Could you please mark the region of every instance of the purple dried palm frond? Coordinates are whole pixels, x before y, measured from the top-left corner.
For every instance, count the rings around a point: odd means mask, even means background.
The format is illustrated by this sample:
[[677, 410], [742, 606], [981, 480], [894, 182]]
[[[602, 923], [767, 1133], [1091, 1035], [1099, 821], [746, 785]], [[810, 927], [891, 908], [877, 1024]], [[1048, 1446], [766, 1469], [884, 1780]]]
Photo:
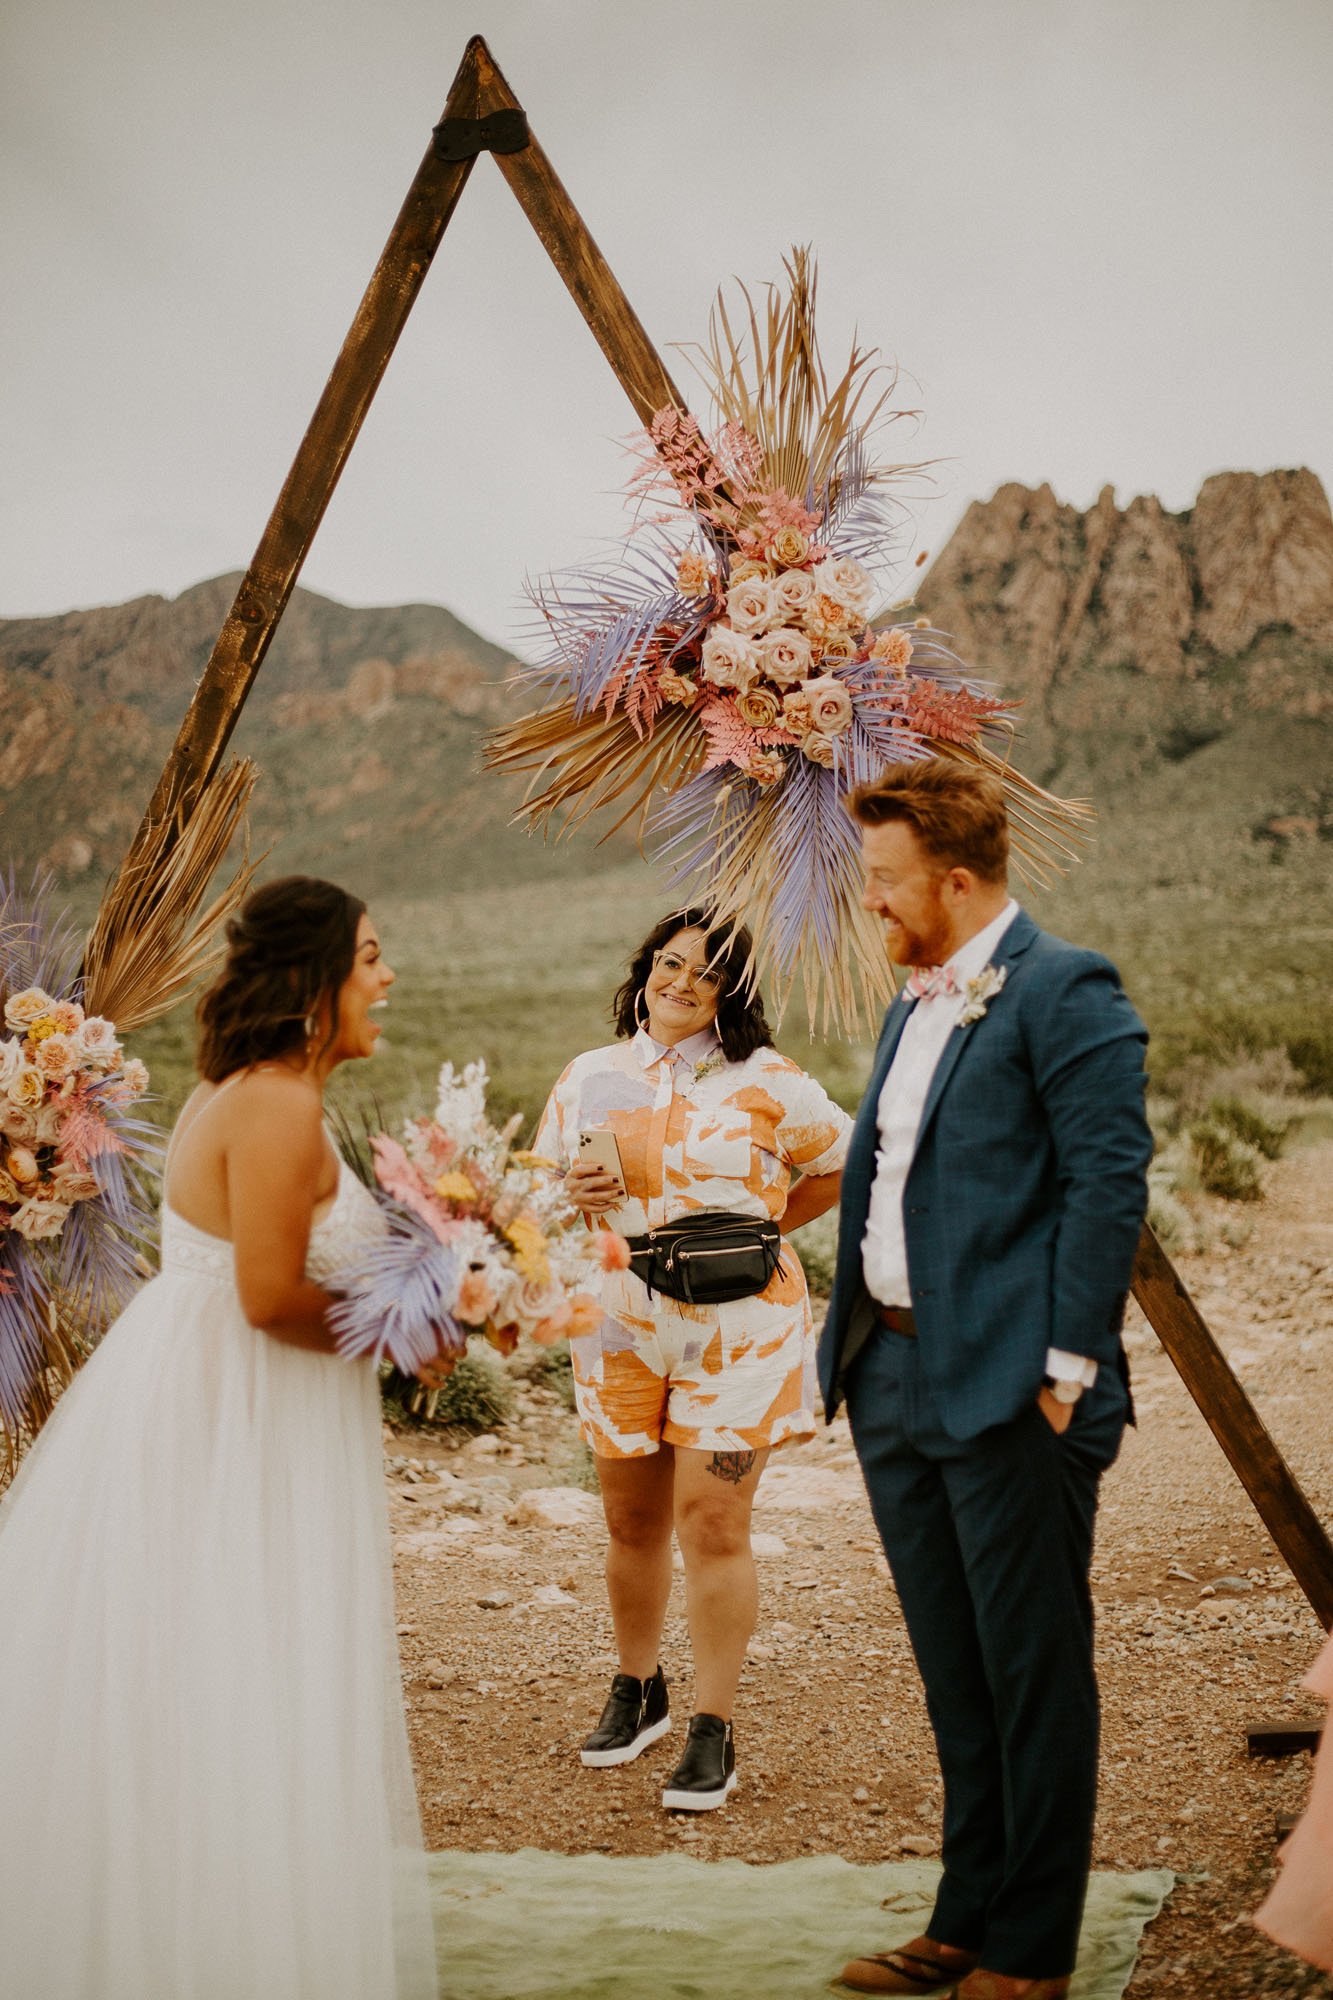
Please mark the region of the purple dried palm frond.
[[859, 841], [857, 828], [844, 807], [846, 787], [837, 773], [802, 757], [793, 758], [787, 779], [780, 789], [770, 831], [776, 887], [770, 911], [772, 956], [780, 979], [794, 975], [804, 951], [813, 951], [823, 963], [836, 956], [842, 945], [844, 909], [849, 893], [860, 893]]
[[47, 1253], [40, 1258], [50, 1292], [58, 1301], [65, 1324], [75, 1330], [80, 1350], [90, 1352], [115, 1318], [126, 1307], [146, 1275], [142, 1255], [149, 1238], [133, 1230], [115, 1210], [131, 1207], [121, 1174], [113, 1167], [106, 1177], [98, 1173], [104, 1189], [102, 1198], [74, 1205], [56, 1242], [40, 1247]]
[[413, 1375], [427, 1362], [440, 1356], [462, 1356], [466, 1347], [466, 1330], [452, 1314], [461, 1274], [457, 1252], [441, 1243], [429, 1226], [382, 1194], [377, 1198], [389, 1224], [385, 1238], [369, 1247], [351, 1269], [341, 1271], [337, 1280], [342, 1297], [328, 1314], [340, 1354], [349, 1359], [389, 1360], [402, 1374]]
[[831, 499], [826, 507], [824, 538], [837, 554], [851, 556], [871, 570], [883, 569], [894, 560], [895, 540], [908, 516], [903, 504], [884, 490], [884, 472], [874, 464], [865, 436], [858, 433], [849, 438], [835, 465], [830, 484]]
[[931, 755], [929, 747], [889, 704], [897, 693], [897, 686], [885, 691], [883, 672], [877, 662], [857, 662], [837, 671], [853, 698], [853, 720], [847, 732], [835, 742], [835, 751], [840, 767], [846, 774], [847, 788], [875, 779], [887, 763], [913, 761]]
[[980, 674], [964, 663], [948, 642], [948, 635], [932, 627], [924, 626], [905, 627], [912, 644], [912, 657], [909, 668], [910, 675], [929, 677], [948, 689], [966, 687], [977, 693], [984, 693], [998, 685], [993, 678]]
[[538, 616], [527, 629], [530, 642], [543, 641], [547, 649], [519, 678], [573, 697], [584, 714], [601, 700], [611, 679], [624, 668], [636, 669], [664, 623], [697, 633], [704, 621], [699, 601], [681, 596], [676, 579], [679, 548], [661, 541], [622, 551], [604, 567], [588, 567], [527, 587]]
[[57, 998], [76, 997], [83, 939], [67, 914], [50, 909], [56, 886], [51, 873], [38, 867], [26, 885], [20, 885], [13, 867], [0, 876], [0, 999], [33, 985]]
[[738, 780], [735, 771], [723, 765], [701, 771], [662, 798], [647, 821], [646, 832], [652, 844], [654, 860], [669, 870], [668, 887], [676, 888], [701, 879], [701, 871], [717, 871], [731, 849], [741, 840], [759, 797], [757, 787]]
[[12, 1461], [19, 1439], [29, 1423], [34, 1390], [44, 1374], [46, 1363], [45, 1338], [51, 1303], [44, 1272], [10, 1232], [0, 1248], [0, 1429], [4, 1434], [4, 1456]]

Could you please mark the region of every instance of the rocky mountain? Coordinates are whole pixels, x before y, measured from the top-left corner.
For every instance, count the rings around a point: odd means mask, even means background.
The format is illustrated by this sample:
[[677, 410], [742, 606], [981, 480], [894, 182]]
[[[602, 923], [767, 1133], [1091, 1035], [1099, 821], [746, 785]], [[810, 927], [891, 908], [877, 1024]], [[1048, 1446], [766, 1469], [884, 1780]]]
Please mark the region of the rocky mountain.
[[[1054, 788], [1090, 793], [1107, 812], [1208, 746], [1191, 783], [1205, 797], [1204, 765], [1228, 788], [1230, 819], [1277, 843], [1333, 831], [1328, 719], [1333, 712], [1333, 517], [1319, 481], [1307, 471], [1223, 474], [1206, 481], [1192, 509], [1173, 515], [1148, 495], [1119, 508], [1109, 488], [1082, 514], [1043, 487], [1007, 486], [971, 508], [920, 586], [921, 607], [953, 636], [961, 656], [1022, 701], [1017, 761]], [[252, 817], [255, 843], [286, 867], [336, 873], [367, 893], [405, 890], [430, 896], [465, 873], [472, 885], [592, 871], [633, 851], [627, 835], [599, 855], [586, 840], [547, 846], [508, 826], [518, 788], [478, 774], [480, 736], [513, 706], [508, 656], [434, 604], [357, 610], [297, 589], [233, 739], [262, 766]], [[240, 579], [225, 575], [182, 593], [46, 618], [0, 621], [0, 861], [45, 861], [90, 896], [124, 854]]]
[[1021, 699], [1022, 763], [1051, 785], [1089, 782], [1111, 770], [1122, 778], [1161, 760], [1175, 761], [1260, 717], [1296, 723], [1295, 738], [1329, 753], [1320, 722], [1333, 713], [1333, 517], [1319, 479], [1303, 470], [1219, 474], [1205, 481], [1191, 510], [1169, 514], [1153, 496], [1138, 496], [1121, 508], [1109, 486], [1086, 513], [1058, 501], [1049, 486], [1003, 485], [989, 501], [974, 503], [920, 586], [921, 607], [950, 634], [960, 654]]
[[[516, 790], [496, 781], [478, 782], [477, 757], [481, 735], [508, 707], [503, 681], [513, 662], [444, 609], [430, 604], [355, 610], [299, 588], [293, 595], [232, 742], [262, 767], [252, 809], [253, 842], [290, 868], [336, 872], [370, 893], [398, 887], [431, 892], [465, 852], [472, 881], [567, 869], [569, 849], [546, 847], [507, 827]], [[224, 575], [169, 600], [156, 596], [58, 617], [0, 622], [0, 856], [21, 863], [45, 860], [65, 882], [94, 888], [120, 859], [144, 808], [239, 581]]]

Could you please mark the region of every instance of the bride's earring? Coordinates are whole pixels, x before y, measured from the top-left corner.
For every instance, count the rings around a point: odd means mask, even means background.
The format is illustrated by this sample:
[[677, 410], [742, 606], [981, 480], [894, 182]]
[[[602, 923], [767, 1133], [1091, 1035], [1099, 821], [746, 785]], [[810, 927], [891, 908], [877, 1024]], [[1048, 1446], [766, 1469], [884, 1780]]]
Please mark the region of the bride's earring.
[[306, 1039], [306, 1057], [313, 1055], [315, 1049], [317, 1033], [317, 1021], [312, 1011], [304, 1017], [303, 1026]]
[[[640, 989], [636, 994], [634, 1004], [634, 1018], [636, 1025], [646, 1032], [650, 1029], [646, 1009], [646, 989]], [[640, 1011], [643, 1006], [644, 1012]]]

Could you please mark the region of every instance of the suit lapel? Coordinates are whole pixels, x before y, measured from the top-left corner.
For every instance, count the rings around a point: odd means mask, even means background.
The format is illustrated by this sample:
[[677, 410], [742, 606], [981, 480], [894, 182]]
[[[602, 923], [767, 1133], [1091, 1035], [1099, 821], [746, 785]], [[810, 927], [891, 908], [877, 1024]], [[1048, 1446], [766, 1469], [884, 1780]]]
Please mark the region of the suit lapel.
[[[937, 1064], [927, 1095], [917, 1135], [916, 1147], [918, 1151], [958, 1062], [974, 1037], [985, 1027], [986, 1015], [980, 1020], [952, 1031]], [[992, 967], [1008, 969], [1021, 958], [1038, 934], [1038, 927], [1021, 907], [988, 962]], [[988, 1004], [987, 1008], [1004, 1004], [1003, 988]]]

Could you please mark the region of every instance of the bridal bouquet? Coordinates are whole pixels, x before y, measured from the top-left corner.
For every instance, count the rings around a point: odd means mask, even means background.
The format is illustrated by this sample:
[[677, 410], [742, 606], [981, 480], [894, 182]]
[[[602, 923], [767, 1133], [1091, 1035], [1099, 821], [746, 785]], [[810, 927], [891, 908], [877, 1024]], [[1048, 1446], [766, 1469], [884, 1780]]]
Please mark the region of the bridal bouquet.
[[487, 1069], [483, 1062], [470, 1063], [459, 1074], [449, 1061], [441, 1067], [434, 1115], [405, 1121], [401, 1141], [381, 1132], [370, 1139], [372, 1170], [388, 1231], [338, 1283], [343, 1296], [330, 1315], [343, 1356], [388, 1359], [403, 1373], [412, 1375], [431, 1359], [462, 1355], [469, 1333], [480, 1333], [503, 1352], [512, 1351], [522, 1333], [545, 1345], [596, 1327], [602, 1310], [593, 1292], [597, 1271], [625, 1250], [621, 1239], [603, 1231], [589, 1237], [565, 1197], [562, 1178], [552, 1163], [512, 1147], [519, 1117], [497, 1130], [486, 1114]]
[[946, 753], [988, 765], [1007, 785], [1016, 858], [1038, 872], [1061, 853], [1083, 813], [1023, 780], [1004, 759], [1012, 704], [987, 690], [925, 618], [896, 618], [878, 576], [892, 559], [894, 519], [883, 488], [909, 468], [876, 462], [875, 434], [894, 386], [874, 394], [875, 355], [857, 348], [837, 383], [826, 378], [815, 332], [815, 272], [805, 252], [793, 253], [786, 299], [772, 292], [766, 317], [748, 299], [739, 335], [720, 296], [709, 347], [695, 351], [720, 421], [709, 434], [680, 407], [654, 415], [629, 488], [641, 511], [623, 550], [609, 566], [538, 584], [532, 593], [548, 655], [526, 674], [542, 706], [492, 737], [489, 763], [532, 776], [524, 813], [536, 824], [564, 812], [572, 825], [609, 806], [625, 821], [636, 814], [684, 896], [752, 929], [758, 961], [783, 1005], [799, 967], [812, 1015], [822, 985], [825, 1015], [853, 1027], [863, 1003], [873, 1018], [888, 988], [880, 933], [860, 908], [859, 841], [843, 800], [890, 763]]
[[149, 1083], [143, 1062], [125, 1057], [112, 1020], [86, 1011], [80, 997], [79, 942], [67, 924], [50, 914], [45, 883], [24, 898], [11, 883], [0, 882], [0, 1455], [10, 1469], [22, 1439], [39, 1428], [63, 1383], [138, 1282], [150, 1207], [139, 1170], [155, 1155], [155, 1131], [131, 1114]]

